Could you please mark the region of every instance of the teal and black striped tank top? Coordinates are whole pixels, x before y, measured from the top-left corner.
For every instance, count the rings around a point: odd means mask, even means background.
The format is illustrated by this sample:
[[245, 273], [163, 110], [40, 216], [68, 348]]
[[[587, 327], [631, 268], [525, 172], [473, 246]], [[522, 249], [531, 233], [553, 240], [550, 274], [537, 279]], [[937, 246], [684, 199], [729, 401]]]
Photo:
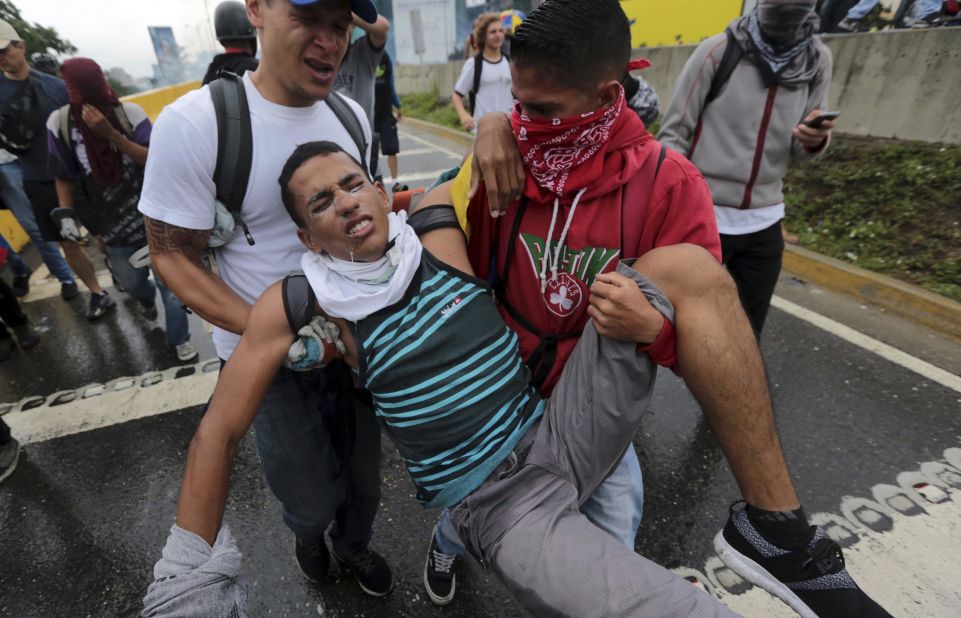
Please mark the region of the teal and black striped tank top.
[[402, 300], [373, 314], [353, 325], [360, 359], [358, 371], [361, 385], [371, 393], [377, 414], [403, 458], [416, 487], [418, 500], [430, 507], [450, 507], [464, 498], [487, 478], [543, 412], [544, 402], [530, 384], [529, 373], [519, 354], [517, 336], [507, 328], [497, 310], [488, 284], [442, 263], [424, 250], [420, 267]]

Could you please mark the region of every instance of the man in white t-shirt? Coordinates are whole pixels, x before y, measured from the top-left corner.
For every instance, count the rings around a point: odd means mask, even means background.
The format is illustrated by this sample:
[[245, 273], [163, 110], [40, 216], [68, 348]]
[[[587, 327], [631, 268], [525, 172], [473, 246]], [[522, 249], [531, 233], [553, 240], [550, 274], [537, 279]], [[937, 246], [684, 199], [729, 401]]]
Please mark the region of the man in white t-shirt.
[[[501, 45], [504, 40], [504, 29], [498, 13], [484, 13], [476, 20], [474, 36], [478, 47], [481, 51], [473, 58], [467, 60], [455, 85], [452, 101], [465, 130], [476, 131], [477, 120], [486, 113], [495, 112], [510, 112], [513, 106], [514, 100], [511, 90], [511, 77], [508, 59], [501, 53]], [[464, 104], [465, 97], [472, 108], [470, 114]], [[480, 71], [479, 83], [475, 76]]]
[[[164, 109], [154, 128], [140, 208], [146, 219], [153, 266], [164, 282], [190, 308], [214, 325], [214, 341], [221, 359], [227, 362], [243, 332], [253, 303], [266, 288], [300, 266], [302, 247], [283, 207], [278, 179], [285, 161], [297, 145], [312, 140], [333, 140], [360, 160], [369, 160], [369, 153], [362, 153], [325, 102], [348, 46], [348, 31], [355, 15], [372, 24], [378, 16], [370, 0], [247, 0], [247, 13], [260, 38], [262, 53], [258, 69], [243, 76], [252, 131], [253, 155], [249, 181], [241, 212], [254, 244], [239, 233], [216, 251], [218, 275], [203, 267], [201, 258], [215, 223], [215, 186], [213, 178], [217, 157], [218, 132], [213, 104], [207, 87], [186, 95]], [[368, 403], [355, 389], [346, 366], [339, 362], [321, 370], [305, 372], [282, 370], [268, 388], [254, 424], [258, 446], [269, 486], [282, 503], [284, 522], [295, 534], [295, 556], [302, 571], [312, 582], [326, 579], [331, 558], [323, 536], [328, 533], [334, 558], [352, 572], [365, 592], [374, 596], [385, 596], [394, 584], [386, 560], [368, 548], [380, 495], [380, 429]], [[361, 106], [348, 102], [364, 130], [366, 143], [370, 143], [370, 128]]]

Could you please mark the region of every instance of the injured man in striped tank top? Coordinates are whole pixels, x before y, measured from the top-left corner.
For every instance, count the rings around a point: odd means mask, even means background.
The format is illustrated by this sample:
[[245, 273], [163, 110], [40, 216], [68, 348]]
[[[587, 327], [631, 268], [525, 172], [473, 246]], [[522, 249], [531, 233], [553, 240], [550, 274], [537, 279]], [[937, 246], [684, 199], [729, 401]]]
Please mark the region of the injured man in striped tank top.
[[[254, 306], [241, 342], [221, 372], [214, 394], [190, 446], [177, 513], [163, 556], [177, 555], [177, 543], [208, 545], [213, 554], [235, 543], [223, 521], [233, 456], [299, 329], [308, 323], [331, 336], [319, 344], [329, 362], [347, 362], [359, 387], [369, 392], [375, 414], [403, 457], [421, 504], [449, 509], [453, 525], [471, 555], [494, 570], [520, 604], [535, 615], [676, 616], [726, 616], [735, 614], [689, 582], [636, 553], [594, 525], [578, 510], [629, 448], [652, 393], [657, 368], [635, 343], [602, 337], [589, 322], [549, 401], [541, 399], [519, 354], [516, 335], [502, 321], [489, 284], [473, 276], [462, 231], [450, 202], [449, 188], [443, 184], [425, 196], [413, 214], [391, 212], [389, 199], [381, 183], [371, 181], [364, 166], [331, 142], [313, 142], [297, 147], [280, 177], [283, 200], [304, 245], [303, 276], [291, 276], [269, 288]], [[179, 575], [170, 594], [180, 594], [179, 607], [189, 606], [196, 593], [197, 615], [245, 615], [243, 581], [229, 577], [217, 581], [233, 590], [212, 596], [208, 587], [190, 587], [185, 579], [210, 575], [200, 568]], [[640, 273], [672, 267], [675, 246], [653, 251], [616, 271], [634, 283], [647, 299], [648, 318], [655, 324], [674, 319], [674, 308], [652, 281]], [[160, 562], [147, 596], [145, 616], [164, 616], [166, 579]], [[210, 607], [215, 597], [226, 606]]]

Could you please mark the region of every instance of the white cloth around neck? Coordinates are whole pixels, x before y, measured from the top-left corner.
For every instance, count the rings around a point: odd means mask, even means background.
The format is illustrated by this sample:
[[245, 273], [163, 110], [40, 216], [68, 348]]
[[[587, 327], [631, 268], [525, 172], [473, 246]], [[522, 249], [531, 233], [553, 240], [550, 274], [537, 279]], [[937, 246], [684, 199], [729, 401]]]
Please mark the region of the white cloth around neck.
[[389, 233], [388, 240], [393, 241], [393, 245], [382, 258], [373, 262], [353, 262], [311, 252], [303, 253], [301, 265], [321, 308], [330, 316], [356, 322], [401, 300], [420, 265], [423, 247], [415, 232], [406, 222], [406, 212], [388, 214]]

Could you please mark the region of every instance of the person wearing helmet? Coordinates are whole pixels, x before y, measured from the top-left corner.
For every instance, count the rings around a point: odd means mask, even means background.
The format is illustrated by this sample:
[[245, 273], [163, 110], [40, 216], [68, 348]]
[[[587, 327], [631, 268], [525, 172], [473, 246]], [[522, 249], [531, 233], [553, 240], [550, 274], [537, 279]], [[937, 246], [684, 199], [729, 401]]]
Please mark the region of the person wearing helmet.
[[256, 70], [259, 61], [255, 58], [257, 47], [256, 31], [248, 19], [244, 3], [234, 0], [228, 0], [219, 4], [215, 9], [214, 24], [217, 40], [225, 47], [225, 52], [214, 57], [207, 70], [202, 82], [205, 85], [216, 79], [223, 68], [240, 75], [249, 70]]
[[42, 52], [38, 52], [31, 55], [31, 64], [33, 68], [44, 73], [58, 77], [59, 63], [52, 55]]

